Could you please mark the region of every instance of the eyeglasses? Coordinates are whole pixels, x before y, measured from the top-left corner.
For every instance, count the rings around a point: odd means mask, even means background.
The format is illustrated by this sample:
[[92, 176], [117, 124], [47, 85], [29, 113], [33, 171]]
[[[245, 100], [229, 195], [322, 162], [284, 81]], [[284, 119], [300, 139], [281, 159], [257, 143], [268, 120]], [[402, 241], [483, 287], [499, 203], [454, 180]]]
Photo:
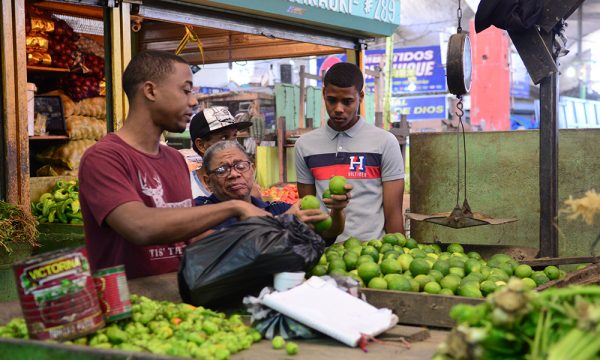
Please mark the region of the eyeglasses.
[[218, 177], [227, 177], [230, 173], [232, 168], [236, 170], [240, 174], [247, 172], [251, 167], [251, 161], [235, 161], [232, 165], [226, 164], [220, 166], [215, 169], [208, 172], [209, 175], [214, 173]]

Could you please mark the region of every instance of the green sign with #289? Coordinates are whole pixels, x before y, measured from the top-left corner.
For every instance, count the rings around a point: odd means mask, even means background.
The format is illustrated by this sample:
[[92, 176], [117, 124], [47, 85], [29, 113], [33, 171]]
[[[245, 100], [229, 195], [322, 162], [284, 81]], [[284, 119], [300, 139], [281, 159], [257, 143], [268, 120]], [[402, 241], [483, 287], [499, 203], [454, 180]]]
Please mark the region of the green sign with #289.
[[400, 0], [213, 0], [209, 1], [193, 0], [187, 0], [186, 2], [218, 4], [230, 9], [235, 9], [242, 12], [270, 14], [278, 18], [284, 18], [301, 23], [320, 25], [324, 27], [345, 30], [349, 34], [364, 36], [388, 36], [392, 34], [400, 22]]

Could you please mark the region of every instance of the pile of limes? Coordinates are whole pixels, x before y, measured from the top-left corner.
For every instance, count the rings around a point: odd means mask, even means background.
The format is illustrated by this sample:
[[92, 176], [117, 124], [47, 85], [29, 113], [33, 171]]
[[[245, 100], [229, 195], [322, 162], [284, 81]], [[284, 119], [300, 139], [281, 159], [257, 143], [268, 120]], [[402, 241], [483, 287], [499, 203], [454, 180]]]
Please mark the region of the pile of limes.
[[465, 252], [461, 244], [455, 243], [448, 245], [444, 252], [438, 244], [419, 244], [416, 240], [397, 234], [387, 234], [381, 239], [364, 242], [352, 237], [345, 242], [331, 245], [311, 271], [311, 275], [319, 276], [326, 275], [347, 275], [359, 281], [360, 286], [376, 289], [419, 292], [446, 295], [457, 295], [478, 298], [486, 296], [507, 284], [510, 277], [520, 277], [528, 287], [532, 289], [549, 281], [564, 277], [565, 273], [554, 266], [548, 266], [542, 271], [535, 271], [528, 265], [520, 264], [507, 254], [496, 254], [486, 261], [476, 252]]

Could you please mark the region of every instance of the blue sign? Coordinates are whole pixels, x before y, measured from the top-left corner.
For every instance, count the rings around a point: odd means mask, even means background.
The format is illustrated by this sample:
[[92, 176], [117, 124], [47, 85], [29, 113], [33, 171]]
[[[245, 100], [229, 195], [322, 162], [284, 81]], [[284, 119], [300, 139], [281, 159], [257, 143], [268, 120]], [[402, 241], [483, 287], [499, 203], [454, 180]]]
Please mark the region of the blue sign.
[[[431, 92], [447, 92], [445, 71], [441, 61], [441, 52], [439, 46], [425, 46], [423, 47], [400, 48], [394, 49], [394, 53], [392, 67], [392, 94], [413, 94]], [[377, 50], [365, 50], [365, 68], [374, 70], [381, 66], [385, 67], [385, 50], [381, 49]], [[346, 61], [346, 54], [341, 54], [317, 59], [317, 67], [321, 75], [336, 62]], [[371, 76], [366, 76], [366, 92], [374, 92], [374, 78]]]
[[400, 121], [401, 114], [406, 114], [409, 121], [430, 120], [435, 120], [446, 119], [448, 116], [447, 103], [447, 99], [445, 95], [440, 95], [436, 96], [401, 97], [393, 97], [391, 101], [392, 121]]

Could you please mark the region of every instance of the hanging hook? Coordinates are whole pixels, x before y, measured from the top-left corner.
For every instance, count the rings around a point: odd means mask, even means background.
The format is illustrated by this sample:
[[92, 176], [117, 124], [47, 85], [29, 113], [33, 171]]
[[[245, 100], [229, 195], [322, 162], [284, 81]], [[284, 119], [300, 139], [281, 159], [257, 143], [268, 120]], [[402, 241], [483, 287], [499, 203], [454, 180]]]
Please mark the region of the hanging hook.
[[462, 21], [463, 12], [462, 14], [461, 2], [462, 1], [458, 0], [457, 16], [458, 24], [457, 29], [457, 33], [461, 33], [462, 32], [461, 19]]

